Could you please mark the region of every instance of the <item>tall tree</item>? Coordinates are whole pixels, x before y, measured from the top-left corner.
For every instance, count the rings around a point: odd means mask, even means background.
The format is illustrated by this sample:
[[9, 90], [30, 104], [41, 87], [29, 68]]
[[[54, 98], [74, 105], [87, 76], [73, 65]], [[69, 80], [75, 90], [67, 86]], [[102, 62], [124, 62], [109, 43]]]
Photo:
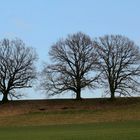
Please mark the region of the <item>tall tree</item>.
[[100, 38], [94, 42], [94, 44], [96, 47], [97, 52], [100, 60], [98, 66], [99, 71], [102, 73], [102, 77], [101, 77], [103, 85], [106, 86], [107, 92], [111, 94], [111, 99], [114, 99], [117, 94], [125, 96], [130, 96], [140, 91], [139, 88], [140, 83], [139, 79], [140, 73], [140, 54], [139, 47], [132, 41], [126, 37], [119, 35], [107, 35], [105, 36]]
[[16, 89], [27, 88], [31, 87], [31, 83], [34, 78], [35, 78], [36, 74], [34, 63], [37, 57], [35, 51], [31, 48], [26, 46], [22, 41], [18, 39], [12, 40], [11, 41], [8, 39], [4, 39], [0, 41], [0, 92], [3, 96], [2, 101], [4, 103], [8, 101], [8, 96], [17, 98], [21, 95], [16, 92]]
[[54, 95], [69, 91], [71, 91], [76, 94], [76, 99], [81, 99], [81, 90], [87, 88], [85, 87], [92, 88], [95, 86], [95, 82], [97, 82], [97, 77], [99, 77], [94, 74], [95, 67], [96, 69], [97, 60], [97, 56], [94, 52], [94, 48], [91, 40], [90, 37], [80, 32], [72, 35], [70, 35], [64, 40], [60, 40], [55, 44], [51, 47], [49, 54], [51, 56], [51, 60], [55, 63], [51, 65], [45, 65], [43, 70], [42, 72], [41, 83], [41, 87], [50, 95]]

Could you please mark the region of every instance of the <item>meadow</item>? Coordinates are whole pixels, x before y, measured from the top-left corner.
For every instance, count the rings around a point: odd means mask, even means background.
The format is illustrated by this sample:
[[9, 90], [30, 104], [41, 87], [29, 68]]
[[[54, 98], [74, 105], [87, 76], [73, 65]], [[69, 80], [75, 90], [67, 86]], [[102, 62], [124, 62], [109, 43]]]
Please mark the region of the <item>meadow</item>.
[[139, 140], [140, 138], [140, 121], [127, 121], [129, 122], [123, 122], [101, 123], [83, 124], [79, 124], [75, 125], [75, 124], [65, 125], [61, 125], [41, 126], [34, 126], [16, 127], [10, 127], [0, 128], [0, 139], [7, 140], [32, 140], [95, 140]]
[[81, 100], [83, 101], [66, 100], [34, 101], [16, 101], [0, 106], [0, 139], [5, 140], [45, 140], [95, 140], [140, 140], [140, 98], [130, 98], [128, 99], [119, 99], [113, 102], [111, 102], [105, 99]]

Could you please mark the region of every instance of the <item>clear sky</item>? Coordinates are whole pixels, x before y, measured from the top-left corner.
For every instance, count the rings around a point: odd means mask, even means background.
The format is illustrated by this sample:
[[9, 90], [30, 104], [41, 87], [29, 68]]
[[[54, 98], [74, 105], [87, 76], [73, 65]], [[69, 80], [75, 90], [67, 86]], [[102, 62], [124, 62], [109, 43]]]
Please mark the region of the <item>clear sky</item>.
[[[40, 67], [43, 61], [48, 61], [48, 53], [50, 46], [60, 38], [65, 37], [69, 34], [81, 31], [93, 37], [97, 37], [102, 36], [106, 34], [119, 34], [124, 35], [128, 37], [136, 42], [136, 44], [140, 45], [140, 0], [0, 0], [0, 39], [5, 37], [9, 38], [13, 38], [17, 37], [23, 40], [26, 44], [35, 48], [40, 58], [38, 67]], [[33, 93], [26, 97], [29, 98], [37, 98], [41, 95], [35, 93], [33, 90], [29, 92]], [[93, 93], [93, 97], [98, 95], [94, 94]]]

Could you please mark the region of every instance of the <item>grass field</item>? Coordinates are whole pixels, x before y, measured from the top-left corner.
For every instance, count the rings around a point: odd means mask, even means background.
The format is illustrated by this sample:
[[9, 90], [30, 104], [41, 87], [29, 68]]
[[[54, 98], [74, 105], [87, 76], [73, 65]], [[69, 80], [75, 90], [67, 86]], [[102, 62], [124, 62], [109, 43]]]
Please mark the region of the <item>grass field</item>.
[[0, 105], [0, 140], [61, 140], [140, 140], [140, 98], [126, 98], [124, 99], [118, 99], [113, 102], [111, 102], [105, 99], [85, 100], [80, 101], [68, 100], [57, 100], [35, 101], [21, 101], [11, 102], [4, 105]]
[[34, 126], [16, 127], [12, 127], [0, 128], [0, 139], [3, 140], [139, 140], [140, 138], [140, 121], [130, 121], [128, 122], [123, 122], [103, 123], [84, 124], [80, 124], [74, 125], [75, 124], [68, 125], [64, 125], [38, 126]]

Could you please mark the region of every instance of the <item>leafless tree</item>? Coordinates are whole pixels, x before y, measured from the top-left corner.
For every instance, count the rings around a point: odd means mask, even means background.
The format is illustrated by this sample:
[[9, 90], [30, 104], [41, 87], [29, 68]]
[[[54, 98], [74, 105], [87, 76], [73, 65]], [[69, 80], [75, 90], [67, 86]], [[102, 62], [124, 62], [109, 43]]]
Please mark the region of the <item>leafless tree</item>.
[[111, 99], [115, 99], [115, 95], [120, 96], [120, 95], [127, 96], [131, 96], [134, 94], [139, 92], [140, 83], [139, 79], [140, 73], [140, 54], [139, 47], [132, 41], [126, 37], [119, 35], [106, 35], [106, 36], [99, 38], [100, 39], [93, 42], [96, 47], [97, 52], [100, 59], [98, 68], [101, 73], [102, 73], [102, 78], [101, 76], [102, 83], [105, 87], [105, 89], [109, 89], [106, 92], [111, 94]]
[[91, 40], [90, 37], [80, 32], [72, 35], [70, 35], [64, 40], [60, 40], [55, 44], [51, 47], [49, 54], [54, 64], [50, 65], [45, 65], [42, 73], [41, 80], [41, 87], [50, 95], [54, 95], [69, 91], [71, 91], [76, 94], [76, 99], [81, 99], [81, 90], [86, 88], [86, 87], [90, 88], [94, 88], [98, 76], [95, 75], [94, 71], [96, 68], [97, 60], [97, 56], [94, 52], [94, 48]]
[[36, 74], [34, 63], [37, 57], [35, 52], [32, 48], [28, 47], [27, 48], [23, 42], [24, 41], [18, 40], [20, 39], [11, 40], [11, 41], [8, 39], [4, 39], [0, 41], [0, 92], [3, 96], [2, 102], [4, 103], [8, 101], [8, 96], [12, 97], [16, 97], [17, 99], [21, 95], [16, 93], [16, 89], [27, 88], [31, 87], [31, 81], [35, 78]]

